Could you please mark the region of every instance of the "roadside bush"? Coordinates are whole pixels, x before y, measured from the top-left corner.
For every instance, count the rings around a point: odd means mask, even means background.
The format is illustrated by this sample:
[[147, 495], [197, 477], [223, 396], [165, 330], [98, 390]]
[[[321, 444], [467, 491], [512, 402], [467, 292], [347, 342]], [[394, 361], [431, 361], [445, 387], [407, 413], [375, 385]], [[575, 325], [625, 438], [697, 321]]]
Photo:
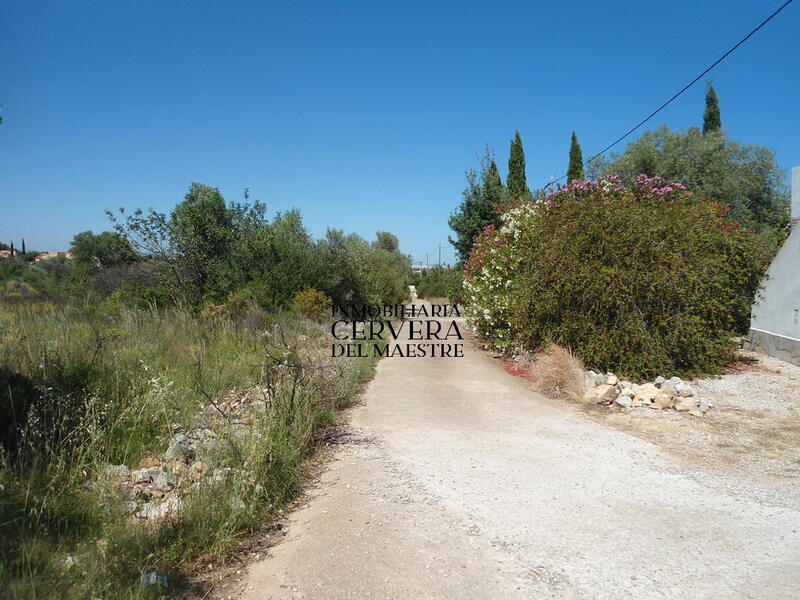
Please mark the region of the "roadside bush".
[[446, 298], [453, 304], [458, 304], [463, 298], [462, 288], [463, 276], [461, 269], [454, 267], [438, 267], [425, 272], [421, 275], [416, 284], [416, 289], [420, 298]]
[[324, 292], [308, 287], [295, 293], [293, 301], [293, 307], [305, 316], [317, 322], [323, 322], [329, 319], [331, 315], [331, 299]]
[[470, 313], [479, 330], [504, 350], [536, 350], [553, 343], [572, 348], [588, 366], [636, 377], [648, 377], [663, 373], [690, 375], [718, 371], [734, 356], [731, 336], [747, 328], [751, 303], [768, 260], [768, 252], [752, 231], [729, 219], [724, 206], [693, 195], [681, 183], [665, 184], [660, 178], [639, 177], [627, 188], [614, 179], [576, 183], [538, 202], [519, 206], [505, 213], [502, 228], [487, 230], [478, 240], [467, 267]]
[[452, 276], [447, 280], [445, 288], [446, 296], [452, 305], [463, 305], [465, 301], [464, 290], [464, 278], [463, 271], [455, 267]]

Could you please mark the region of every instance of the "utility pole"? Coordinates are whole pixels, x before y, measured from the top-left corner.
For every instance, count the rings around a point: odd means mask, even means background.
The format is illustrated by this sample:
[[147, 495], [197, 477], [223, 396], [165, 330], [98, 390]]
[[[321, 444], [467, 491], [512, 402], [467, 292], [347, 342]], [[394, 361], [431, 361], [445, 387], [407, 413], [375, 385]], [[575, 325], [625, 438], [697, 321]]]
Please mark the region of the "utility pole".
[[426, 253], [426, 269], [429, 266], [428, 253]]
[[441, 243], [439, 243], [438, 246], [438, 265], [440, 269], [441, 267]]

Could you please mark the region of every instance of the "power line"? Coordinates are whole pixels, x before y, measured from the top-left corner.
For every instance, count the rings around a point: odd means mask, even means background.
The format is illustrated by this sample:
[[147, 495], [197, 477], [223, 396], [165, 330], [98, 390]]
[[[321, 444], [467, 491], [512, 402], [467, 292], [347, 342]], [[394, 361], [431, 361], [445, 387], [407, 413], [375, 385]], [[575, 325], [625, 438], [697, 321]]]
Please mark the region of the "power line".
[[[649, 115], [598, 153], [583, 162], [583, 166], [587, 166], [593, 160], [602, 155], [642, 126], [686, 91], [699, 80], [708, 73], [744, 43], [784, 9], [794, 0], [787, 0], [778, 8], [731, 48], [701, 73], [665, 102]], [[545, 188], [565, 178], [567, 173], [557, 179], [548, 183]]]

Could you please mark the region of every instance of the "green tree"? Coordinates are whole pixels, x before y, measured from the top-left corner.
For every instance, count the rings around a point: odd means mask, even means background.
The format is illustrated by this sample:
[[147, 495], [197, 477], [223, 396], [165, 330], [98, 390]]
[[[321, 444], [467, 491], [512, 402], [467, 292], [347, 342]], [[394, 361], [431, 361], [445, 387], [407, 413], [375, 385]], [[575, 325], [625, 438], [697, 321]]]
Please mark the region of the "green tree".
[[575, 132], [572, 132], [571, 143], [569, 154], [569, 162], [567, 178], [569, 184], [570, 183], [575, 180], [584, 181], [584, 176], [582, 152], [577, 138]]
[[69, 250], [74, 253], [74, 261], [76, 266], [85, 271], [90, 271], [94, 269], [137, 262], [138, 256], [126, 238], [116, 232], [106, 231], [96, 235], [91, 231], [86, 231], [75, 235]]
[[510, 199], [515, 200], [530, 200], [532, 196], [531, 192], [526, 183], [526, 170], [524, 150], [522, 140], [518, 131], [516, 131], [515, 136], [510, 145], [510, 151], [508, 163], [508, 167], [507, 188]]
[[205, 298], [222, 298], [242, 284], [243, 266], [247, 259], [235, 251], [242, 249], [241, 241], [245, 233], [252, 233], [265, 225], [263, 203], [226, 205], [218, 189], [204, 184], [193, 183], [185, 197], [168, 215], [151, 209], [147, 212], [138, 209], [129, 215], [121, 208], [118, 215], [107, 211], [116, 232], [124, 237], [153, 263], [155, 273], [174, 299], [196, 305]]
[[[490, 160], [488, 169], [483, 178], [483, 195], [487, 204], [492, 207], [495, 214], [502, 203], [506, 202], [507, 196], [506, 190], [502, 182], [497, 165], [494, 160]], [[497, 222], [496, 215], [494, 221]]]
[[[184, 200], [168, 214], [151, 210], [146, 213], [140, 210], [128, 215], [121, 208], [119, 215], [108, 213], [115, 226], [115, 231], [141, 252], [150, 273], [154, 273], [175, 301], [197, 306], [209, 301], [231, 305], [254, 301], [267, 309], [289, 305], [298, 292], [310, 288], [323, 291], [338, 304], [358, 304], [401, 301], [405, 296], [405, 287], [410, 271], [410, 259], [400, 252], [397, 237], [387, 232], [378, 232], [372, 245], [357, 235], [347, 235], [337, 230], [329, 230], [323, 240], [315, 241], [304, 226], [299, 211], [292, 210], [277, 214], [271, 222], [266, 218], [266, 206], [262, 203], [226, 204], [217, 188], [193, 183]], [[81, 242], [93, 240], [89, 232], [76, 237]], [[95, 256], [94, 251], [82, 251], [80, 255]]]
[[409, 257], [401, 253], [398, 249], [390, 250], [383, 247], [374, 247], [369, 256], [367, 274], [370, 291], [369, 299], [371, 303], [382, 304], [398, 304], [403, 302], [408, 296], [407, 284], [410, 279], [411, 271], [411, 262]]
[[674, 132], [665, 125], [654, 131], [647, 132], [603, 165], [604, 175], [619, 175], [624, 181], [629, 182], [639, 175], [658, 176], [669, 182], [682, 182], [697, 194], [722, 202], [730, 211], [730, 216], [740, 223], [753, 228], [771, 251], [775, 252], [784, 239], [789, 217], [789, 194], [785, 183], [785, 173], [776, 163], [773, 152], [766, 148], [752, 145], [746, 146], [730, 140], [723, 131], [714, 131], [703, 135], [697, 127], [684, 132]]
[[383, 249], [391, 252], [398, 250], [399, 244], [398, 238], [389, 232], [379, 231], [376, 234], [376, 239], [372, 244], [373, 249]]
[[320, 288], [326, 292], [337, 305], [358, 304], [366, 304], [369, 299], [369, 288], [366, 278], [369, 255], [371, 251], [370, 245], [366, 240], [355, 234], [346, 235], [342, 230], [329, 228], [325, 236], [319, 243], [321, 260], [325, 267]]
[[707, 84], [707, 89], [705, 97], [705, 101], [706, 105], [704, 114], [703, 131], [704, 135], [710, 132], [721, 131], [721, 118], [717, 94], [710, 80]]
[[192, 183], [184, 200], [173, 209], [169, 221], [170, 245], [179, 258], [183, 287], [193, 303], [207, 296], [219, 297], [233, 290], [236, 286], [232, 278], [231, 250], [235, 236], [234, 227], [234, 212], [226, 206], [225, 200], [217, 188], [204, 184]]
[[398, 238], [389, 232], [377, 232], [375, 239], [371, 244], [356, 234], [345, 235], [341, 230], [328, 229], [324, 239], [319, 242], [321, 254], [321, 263], [324, 267], [320, 288], [330, 296], [335, 304], [340, 306], [366, 304], [396, 304], [406, 299], [411, 263], [410, 258], [400, 252]]
[[262, 292], [260, 299], [262, 303], [271, 307], [284, 305], [290, 302], [295, 293], [307, 287], [319, 288], [324, 265], [319, 256], [319, 248], [303, 225], [301, 215], [298, 210], [290, 210], [276, 215], [269, 227], [264, 229], [265, 235], [259, 236], [260, 244], [249, 258], [242, 256], [243, 261], [252, 262], [252, 269], [244, 275], [246, 280], [253, 281]]
[[452, 213], [449, 219], [449, 226], [457, 236], [448, 238], [457, 251], [460, 261], [464, 262], [469, 256], [474, 237], [480, 233], [487, 225], [499, 223], [498, 211], [507, 198], [507, 192], [502, 183], [497, 166], [489, 151], [486, 151], [481, 159], [480, 172], [473, 169], [466, 172], [467, 186], [462, 194], [462, 201], [458, 209]]

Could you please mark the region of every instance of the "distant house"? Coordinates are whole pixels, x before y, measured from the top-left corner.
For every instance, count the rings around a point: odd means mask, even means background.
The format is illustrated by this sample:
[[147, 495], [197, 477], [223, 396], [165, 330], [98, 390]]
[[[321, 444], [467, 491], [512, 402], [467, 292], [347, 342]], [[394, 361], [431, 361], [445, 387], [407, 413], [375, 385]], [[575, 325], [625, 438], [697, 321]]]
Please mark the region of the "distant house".
[[63, 252], [47, 251], [49, 252], [44, 252], [37, 255], [34, 260], [37, 262], [44, 260], [50, 260], [54, 258], [61, 257], [68, 259], [74, 258], [74, 253], [70, 252]]
[[12, 256], [11, 251], [9, 250], [0, 250], [0, 258], [11, 258]]
[[418, 264], [416, 265], [412, 265], [412, 275], [422, 275], [424, 272], [435, 269], [437, 267], [434, 265], [428, 265]]
[[760, 296], [753, 305], [750, 332], [750, 348], [800, 366], [800, 167], [795, 167], [792, 171], [791, 215], [792, 223], [791, 233], [780, 249], [768, 270], [766, 279]]

